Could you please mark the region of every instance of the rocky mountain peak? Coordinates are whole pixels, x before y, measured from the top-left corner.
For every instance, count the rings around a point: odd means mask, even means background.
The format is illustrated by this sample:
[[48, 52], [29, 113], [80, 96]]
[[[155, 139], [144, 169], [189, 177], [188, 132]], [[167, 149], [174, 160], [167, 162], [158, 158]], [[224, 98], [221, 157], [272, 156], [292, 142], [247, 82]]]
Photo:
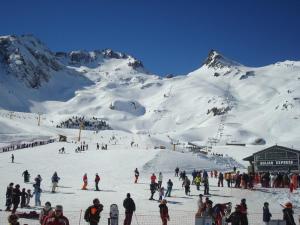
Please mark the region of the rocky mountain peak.
[[240, 66], [242, 65], [232, 60], [225, 57], [216, 51], [215, 50], [211, 50], [208, 56], [204, 62], [203, 65], [205, 65], [209, 68], [217, 69], [221, 69], [225, 67], [230, 68], [236, 66]]

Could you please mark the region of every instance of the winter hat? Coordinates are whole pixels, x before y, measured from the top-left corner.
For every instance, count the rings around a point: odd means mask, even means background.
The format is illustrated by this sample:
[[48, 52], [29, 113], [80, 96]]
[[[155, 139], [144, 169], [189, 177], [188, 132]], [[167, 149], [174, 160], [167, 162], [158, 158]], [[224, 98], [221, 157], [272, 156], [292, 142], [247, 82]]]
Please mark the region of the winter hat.
[[293, 208], [293, 206], [291, 202], [286, 202], [288, 203], [285, 203], [284, 207], [285, 205], [285, 208]]
[[93, 205], [94, 204], [100, 203], [99, 199], [97, 198], [96, 197], [93, 201]]
[[268, 202], [264, 202], [264, 206], [268, 206], [270, 204]]
[[55, 210], [56, 211], [63, 211], [63, 206], [61, 205], [56, 205]]
[[51, 208], [51, 204], [48, 200], [45, 204], [45, 206], [50, 206]]
[[130, 198], [131, 194], [130, 196], [130, 193], [127, 193], [127, 198]]

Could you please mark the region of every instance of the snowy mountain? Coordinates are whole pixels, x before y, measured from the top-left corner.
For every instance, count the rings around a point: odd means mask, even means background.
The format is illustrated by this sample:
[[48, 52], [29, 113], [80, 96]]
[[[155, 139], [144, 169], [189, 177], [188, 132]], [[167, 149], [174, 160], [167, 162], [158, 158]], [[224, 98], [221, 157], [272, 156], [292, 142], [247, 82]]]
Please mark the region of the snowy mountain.
[[[221, 145], [227, 142], [239, 142], [249, 144], [270, 144], [278, 143], [299, 145], [300, 95], [300, 62], [287, 61], [257, 68], [244, 66], [212, 50], [200, 68], [186, 75], [168, 78], [159, 77], [148, 72], [144, 67], [142, 62], [129, 55], [108, 49], [91, 51], [51, 52], [46, 46], [33, 36], [6, 36], [0, 37], [0, 108], [4, 110], [39, 113], [43, 113], [47, 120], [43, 131], [57, 133], [52, 127], [73, 116], [94, 116], [106, 120], [113, 129], [140, 134], [146, 134], [155, 139], [168, 143], [172, 140], [181, 142], [216, 143]], [[14, 126], [4, 119], [0, 125], [1, 127]], [[12, 129], [17, 133], [17, 128]]]

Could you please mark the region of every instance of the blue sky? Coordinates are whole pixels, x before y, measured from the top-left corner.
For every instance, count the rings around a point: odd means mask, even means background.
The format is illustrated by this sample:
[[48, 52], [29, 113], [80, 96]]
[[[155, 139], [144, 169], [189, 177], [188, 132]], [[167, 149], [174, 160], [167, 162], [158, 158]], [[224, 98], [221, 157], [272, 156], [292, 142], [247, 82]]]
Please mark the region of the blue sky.
[[32, 33], [43, 41], [52, 51], [66, 51], [82, 49], [88, 50], [109, 48], [130, 54], [143, 61], [147, 69], [157, 74], [164, 75], [169, 73], [178, 74], [185, 74], [199, 67], [206, 57], [210, 49], [215, 49], [230, 58], [243, 64], [251, 66], [260, 66], [288, 59], [293, 60], [300, 60], [300, 0], [212, 0], [208, 1], [196, 0], [88, 0], [81, 1], [70, 0], [2, 0], [0, 11], [0, 35]]

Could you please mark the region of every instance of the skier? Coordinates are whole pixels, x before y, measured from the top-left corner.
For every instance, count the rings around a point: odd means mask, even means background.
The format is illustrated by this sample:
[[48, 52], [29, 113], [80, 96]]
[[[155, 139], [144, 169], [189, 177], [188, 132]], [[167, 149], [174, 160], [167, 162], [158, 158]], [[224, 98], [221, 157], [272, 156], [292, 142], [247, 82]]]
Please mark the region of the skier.
[[189, 177], [185, 177], [185, 179], [182, 185], [182, 188], [184, 185], [185, 190], [185, 194], [188, 195], [190, 195], [190, 184], [191, 184], [189, 179], [187, 178]]
[[52, 214], [45, 218], [44, 223], [43, 225], [69, 225], [69, 221], [63, 214], [63, 206], [61, 205], [56, 205], [55, 210]]
[[154, 173], [153, 173], [151, 177], [150, 176], [151, 182], [152, 183], [156, 183], [156, 177]]
[[198, 191], [200, 190], [201, 180], [201, 178], [199, 174], [195, 177], [194, 182]]
[[178, 177], [179, 169], [177, 166], [175, 169], [175, 177]]
[[84, 182], [82, 189], [83, 190], [87, 190], [88, 181], [87, 174], [86, 172], [83, 177], [83, 184]]
[[11, 211], [12, 202], [13, 194], [13, 187], [14, 183], [10, 183], [8, 187], [7, 186], [6, 197], [6, 210], [4, 211]]
[[99, 147], [99, 143], [97, 143], [97, 150], [99, 150], [100, 146]]
[[159, 190], [159, 200], [160, 202], [163, 198], [164, 194], [164, 187], [160, 187]]
[[86, 222], [87, 222], [91, 225], [98, 225], [100, 218], [100, 214], [103, 210], [103, 206], [100, 202], [98, 198], [95, 198], [93, 201], [93, 205], [87, 208], [85, 212], [84, 218]]
[[159, 172], [158, 181], [158, 188], [160, 188], [162, 184], [163, 176], [161, 172]]
[[224, 176], [222, 172], [219, 172], [218, 181], [218, 187], [221, 187], [219, 186], [223, 187], [223, 184]]
[[135, 174], [135, 182], [133, 183], [137, 183], [139, 176], [139, 172], [137, 168], [136, 168], [134, 172]]
[[11, 157], [11, 163], [14, 163], [14, 154], [12, 154]]
[[25, 188], [23, 188], [21, 194], [21, 208], [24, 208], [26, 206], [26, 202], [27, 196], [28, 195]]
[[203, 179], [204, 187], [204, 195], [209, 195], [209, 184], [208, 177], [207, 177]]
[[293, 208], [293, 206], [291, 202], [287, 202], [284, 206], [285, 208], [283, 210], [283, 220], [286, 221], [286, 225], [296, 225], [295, 220], [294, 222], [294, 218], [293, 216], [294, 212], [292, 208]]
[[9, 225], [20, 225], [20, 223], [18, 221], [19, 217], [15, 214], [12, 214], [8, 216], [8, 219]]
[[28, 171], [29, 170], [25, 170], [22, 174], [22, 175], [24, 178], [24, 183], [30, 182], [29, 181], [30, 175]]
[[100, 175], [99, 177], [98, 173], [96, 173], [95, 178], [95, 189], [96, 187], [95, 191], [100, 191], [99, 187], [98, 186], [100, 179]]
[[155, 183], [150, 182], [152, 183], [150, 184], [151, 198], [150, 196], [149, 200], [154, 200], [154, 198], [153, 197], [156, 191], [156, 187]]
[[56, 192], [56, 188], [58, 185], [58, 183], [60, 179], [57, 174], [57, 172], [54, 172], [54, 173], [51, 179], [52, 181], [52, 193], [55, 193]]
[[44, 207], [42, 209], [39, 216], [39, 221], [41, 225], [45, 224], [44, 223], [45, 218], [52, 215], [53, 211], [54, 212], [51, 206], [51, 203], [50, 202], [46, 202]]
[[263, 223], [264, 221], [265, 225], [268, 225], [270, 220], [272, 216], [272, 215], [269, 210], [269, 203], [267, 202], [264, 203], [263, 212]]
[[168, 208], [166, 204], [167, 204], [167, 200], [165, 199], [163, 199], [160, 204], [159, 206], [160, 210], [160, 216], [162, 221], [162, 225], [167, 225], [167, 221], [171, 220], [170, 219], [168, 212]]
[[42, 190], [41, 190], [40, 186], [39, 186], [36, 184], [33, 185], [34, 189], [33, 195], [35, 195], [35, 206], [41, 206], [41, 202], [40, 198]]
[[130, 195], [130, 193], [127, 193], [127, 197], [123, 202], [123, 206], [125, 209], [125, 214], [124, 225], [130, 225], [131, 223], [133, 213], [136, 209], [135, 203], [134, 202]]
[[167, 190], [165, 194], [165, 197], [170, 197], [171, 196], [172, 186], [173, 188], [173, 183], [170, 178], [169, 181], [167, 183]]
[[17, 209], [20, 202], [21, 193], [20, 189], [20, 185], [18, 183], [13, 190], [12, 197], [13, 208], [12, 213], [15, 213]]

